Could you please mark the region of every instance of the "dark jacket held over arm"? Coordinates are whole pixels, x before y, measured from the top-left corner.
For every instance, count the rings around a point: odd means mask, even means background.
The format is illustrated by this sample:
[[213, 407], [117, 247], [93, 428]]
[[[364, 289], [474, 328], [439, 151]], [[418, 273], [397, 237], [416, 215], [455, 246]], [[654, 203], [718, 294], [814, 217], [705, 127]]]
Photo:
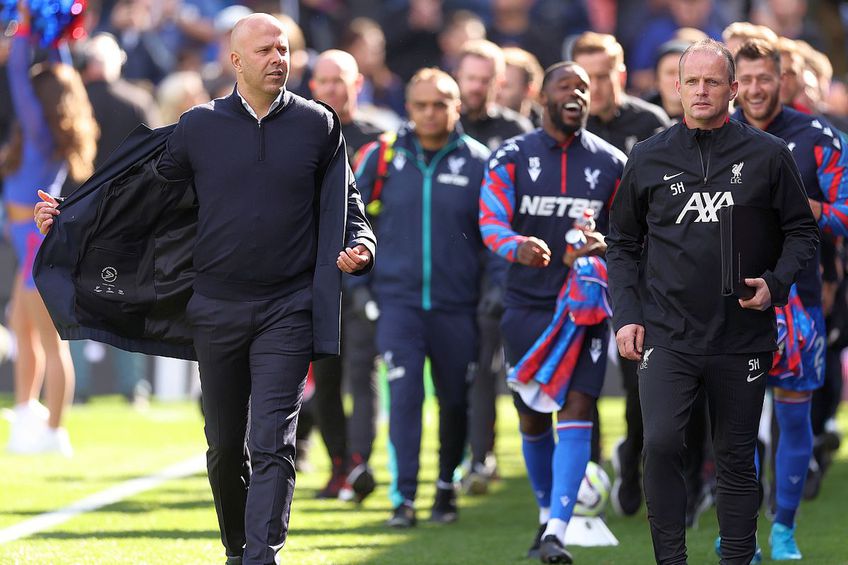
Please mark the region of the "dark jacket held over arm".
[[311, 285], [315, 356], [338, 353], [341, 274], [335, 262], [340, 249], [362, 243], [374, 254], [376, 242], [364, 212], [347, 159], [337, 116], [330, 109], [285, 92], [283, 103], [260, 123], [248, 114], [235, 93], [185, 113], [178, 126], [152, 131], [140, 127], [93, 176], [60, 206], [62, 212], [44, 242], [34, 267], [37, 283], [61, 336], [66, 339], [96, 339], [133, 351], [187, 358], [195, 357], [183, 310], [193, 290], [228, 299], [247, 300], [277, 296]]

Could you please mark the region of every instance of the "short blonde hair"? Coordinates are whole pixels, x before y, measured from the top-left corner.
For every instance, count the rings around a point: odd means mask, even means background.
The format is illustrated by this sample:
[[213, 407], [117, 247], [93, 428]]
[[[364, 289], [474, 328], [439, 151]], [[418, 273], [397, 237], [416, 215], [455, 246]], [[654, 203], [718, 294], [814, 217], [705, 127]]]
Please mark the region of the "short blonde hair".
[[571, 51], [571, 59], [574, 60], [580, 55], [585, 55], [599, 53], [606, 53], [609, 57], [613, 59], [618, 70], [624, 70], [624, 53], [623, 48], [618, 42], [614, 36], [607, 34], [603, 34], [589, 31], [584, 33], [579, 36], [572, 46]]
[[521, 70], [524, 76], [525, 83], [530, 86], [534, 91], [538, 91], [541, 87], [544, 71], [536, 57], [531, 53], [523, 49], [516, 47], [507, 47], [503, 49], [506, 65], [515, 67]]
[[749, 22], [738, 21], [730, 24], [722, 31], [722, 40], [726, 43], [731, 39], [736, 38], [741, 39], [743, 43], [748, 40], [756, 39], [764, 41], [773, 45], [777, 44], [779, 39], [776, 33], [766, 26], [753, 24]]
[[473, 56], [488, 60], [492, 62], [494, 66], [496, 76], [504, 76], [506, 63], [503, 51], [499, 46], [492, 42], [484, 39], [474, 39], [466, 42], [463, 46], [458, 59], [457, 69], [461, 65], [463, 60], [469, 56]]

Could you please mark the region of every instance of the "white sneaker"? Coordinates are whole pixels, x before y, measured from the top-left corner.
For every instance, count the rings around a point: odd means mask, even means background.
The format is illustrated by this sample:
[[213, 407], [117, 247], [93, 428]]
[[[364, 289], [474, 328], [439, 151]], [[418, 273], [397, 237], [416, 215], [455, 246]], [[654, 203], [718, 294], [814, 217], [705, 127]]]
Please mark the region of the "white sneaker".
[[46, 428], [34, 447], [33, 453], [47, 454], [56, 453], [68, 458], [73, 457], [73, 451], [67, 430], [62, 427], [57, 428]]
[[12, 423], [10, 437], [7, 447], [9, 453], [21, 454], [36, 453], [36, 448], [42, 437], [47, 430], [46, 422], [49, 415], [49, 410], [36, 400], [32, 400], [28, 403], [17, 404], [8, 417]]

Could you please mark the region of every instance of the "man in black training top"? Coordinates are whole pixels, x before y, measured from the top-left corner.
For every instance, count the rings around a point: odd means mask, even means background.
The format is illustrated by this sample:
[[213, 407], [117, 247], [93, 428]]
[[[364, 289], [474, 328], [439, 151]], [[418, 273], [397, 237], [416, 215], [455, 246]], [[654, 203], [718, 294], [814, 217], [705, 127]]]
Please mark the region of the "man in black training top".
[[[690, 46], [680, 59], [679, 90], [686, 120], [634, 147], [613, 205], [607, 255], [617, 344], [622, 357], [640, 361], [638, 372], [644, 428], [644, 485], [656, 561], [663, 564], [686, 564], [685, 529], [686, 488], [682, 472], [685, 449], [684, 435], [693, 400], [702, 385], [708, 398], [717, 467], [717, 502], [723, 564], [748, 565], [755, 553], [759, 497], [754, 455], [766, 380], [776, 342], [776, 322], [772, 305], [785, 305], [792, 281], [814, 254], [819, 234], [791, 153], [782, 141], [728, 118], [728, 108], [738, 89], [732, 56], [723, 45], [707, 39]], [[744, 282], [755, 289], [755, 296], [746, 300], [721, 296], [721, 269], [718, 209], [733, 203], [775, 210], [785, 239], [781, 255], [774, 269]]]

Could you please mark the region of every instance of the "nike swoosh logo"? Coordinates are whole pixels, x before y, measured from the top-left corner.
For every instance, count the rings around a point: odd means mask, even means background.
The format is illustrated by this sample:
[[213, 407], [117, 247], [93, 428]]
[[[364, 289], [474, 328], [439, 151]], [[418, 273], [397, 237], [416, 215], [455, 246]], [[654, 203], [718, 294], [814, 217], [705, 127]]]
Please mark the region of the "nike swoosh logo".
[[765, 373], [763, 371], [755, 376], [752, 377], [750, 373], [747, 377], [747, 382], [752, 382], [756, 380]]
[[679, 172], [679, 173], [672, 175], [665, 175], [663, 176], [663, 180], [666, 181], [674, 178], [683, 174], [683, 172]]

